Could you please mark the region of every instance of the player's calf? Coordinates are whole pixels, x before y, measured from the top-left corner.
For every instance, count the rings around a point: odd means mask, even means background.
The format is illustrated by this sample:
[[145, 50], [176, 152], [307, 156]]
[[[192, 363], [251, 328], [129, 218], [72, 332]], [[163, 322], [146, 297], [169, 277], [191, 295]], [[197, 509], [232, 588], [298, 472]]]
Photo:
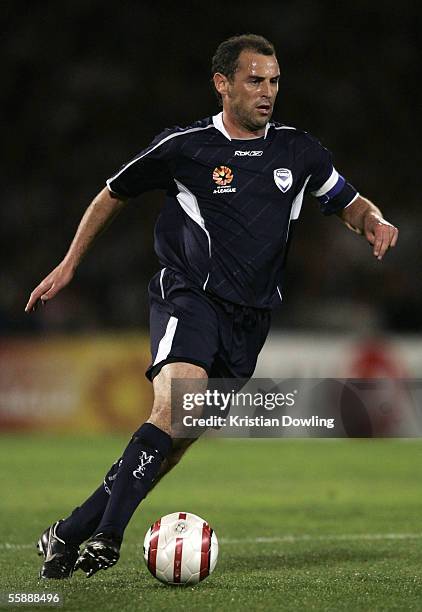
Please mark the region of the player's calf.
[[[153, 489], [159, 482], [159, 481], [177, 465], [188, 449], [196, 440], [195, 438], [187, 439], [178, 438], [180, 439], [173, 439], [173, 446], [171, 454], [167, 458], [162, 464], [153, 484]], [[151, 489], [149, 493], [153, 490]]]
[[122, 456], [115, 481], [110, 492], [110, 498], [95, 535], [87, 543], [84, 550], [76, 561], [75, 570], [80, 569], [90, 577], [100, 570], [105, 570], [112, 566], [118, 561], [120, 554], [120, 548], [125, 528], [137, 506], [151, 488], [163, 462], [170, 455], [172, 448], [172, 441], [169, 435], [150, 423], [145, 423], [133, 436]]
[[163, 462], [172, 452], [172, 440], [169, 435], [151, 423], [144, 423], [133, 436], [125, 450], [111, 492], [106, 508], [96, 531], [98, 533], [108, 534], [113, 533], [122, 538], [127, 524], [136, 508], [152, 487]]

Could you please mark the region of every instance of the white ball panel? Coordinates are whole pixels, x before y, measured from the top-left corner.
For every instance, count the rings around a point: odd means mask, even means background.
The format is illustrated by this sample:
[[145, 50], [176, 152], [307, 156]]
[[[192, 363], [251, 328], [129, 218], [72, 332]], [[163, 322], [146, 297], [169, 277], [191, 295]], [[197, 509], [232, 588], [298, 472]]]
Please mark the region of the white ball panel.
[[185, 582], [188, 581], [192, 574], [197, 573], [200, 567], [200, 552], [194, 547], [189, 539], [185, 539], [183, 548], [182, 557], [182, 563], [181, 582]]
[[145, 536], [143, 546], [143, 551], [144, 557], [146, 564], [148, 561], [149, 547], [150, 541], [150, 537], [151, 529], [148, 529]]
[[164, 573], [157, 569], [156, 571], [156, 575], [155, 577], [160, 581], [166, 584], [168, 583], [168, 580], [165, 574], [166, 573]]
[[187, 581], [184, 583], [187, 585], [194, 585], [200, 582], [200, 575], [198, 571], [198, 573], [192, 574], [191, 575]]
[[211, 538], [211, 544], [210, 565], [210, 575], [214, 570], [217, 562], [219, 549], [218, 540], [216, 535], [214, 531], [213, 532]]

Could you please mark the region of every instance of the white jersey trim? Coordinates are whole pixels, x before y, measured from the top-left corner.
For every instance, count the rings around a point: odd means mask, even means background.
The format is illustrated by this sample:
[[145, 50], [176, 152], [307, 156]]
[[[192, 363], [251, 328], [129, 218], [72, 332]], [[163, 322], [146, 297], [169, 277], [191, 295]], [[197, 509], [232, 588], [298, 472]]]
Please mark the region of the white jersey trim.
[[[176, 197], [181, 207], [190, 218], [202, 228], [206, 235], [208, 240], [208, 246], [209, 256], [211, 259], [211, 238], [209, 233], [205, 226], [205, 222], [201, 214], [197, 198], [189, 189], [176, 179], [174, 179], [179, 191]], [[209, 279], [209, 273], [203, 285], [204, 291]]]
[[157, 354], [153, 364], [154, 365], [166, 359], [169, 354], [171, 350], [172, 344], [176, 330], [178, 322], [178, 317], [170, 316], [166, 329], [166, 331], [159, 344]]
[[228, 132], [227, 131], [224, 125], [222, 117], [223, 113], [221, 111], [220, 113], [212, 117], [213, 122], [213, 126], [224, 135], [227, 139], [231, 141], [232, 139]]
[[126, 169], [152, 152], [160, 146], [173, 138], [198, 131], [205, 130], [215, 126], [212, 124], [207, 125], [209, 126], [194, 128], [190, 128], [183, 131], [177, 132], [169, 135], [164, 138], [159, 142], [147, 151], [141, 154], [128, 163], [120, 170], [114, 175], [106, 181], [107, 187], [114, 193], [118, 194], [111, 189], [110, 183], [123, 173]]
[[201, 214], [197, 198], [189, 189], [176, 179], [174, 179], [179, 191], [176, 197], [179, 203], [188, 216], [203, 229], [207, 236], [209, 248], [209, 255], [211, 258], [211, 240], [210, 235], [205, 226], [205, 222]]
[[302, 188], [293, 201], [290, 215], [289, 224], [290, 227], [290, 220], [297, 220], [300, 214], [303, 201], [304, 194], [307, 184], [311, 177], [309, 174], [306, 179]]
[[274, 129], [279, 130], [281, 129], [296, 130], [296, 128], [291, 126], [284, 125], [282, 126], [274, 126]]
[[343, 210], [352, 204], [360, 195], [359, 193], [356, 193], [354, 197], [352, 199], [347, 205], [343, 207]]
[[[261, 137], [238, 139], [239, 138], [233, 139], [227, 131], [224, 125], [223, 120], [223, 113], [222, 111], [216, 115], [212, 117], [214, 127], [224, 135], [230, 141], [234, 140], [236, 141], [240, 140], [245, 141], [254, 140]], [[269, 129], [272, 124], [267, 123], [265, 127], [264, 140], [266, 137]]]
[[320, 197], [324, 195], [334, 187], [339, 179], [339, 175], [335, 168], [334, 167], [330, 176], [323, 184], [318, 190], [311, 192], [313, 196], [318, 197]]

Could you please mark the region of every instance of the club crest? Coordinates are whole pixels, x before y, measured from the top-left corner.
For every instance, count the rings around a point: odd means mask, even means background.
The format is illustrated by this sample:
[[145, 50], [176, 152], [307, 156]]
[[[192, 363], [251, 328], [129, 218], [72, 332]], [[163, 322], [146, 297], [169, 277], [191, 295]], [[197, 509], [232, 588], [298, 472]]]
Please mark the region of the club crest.
[[286, 168], [279, 168], [274, 170], [274, 181], [277, 187], [284, 193], [288, 191], [292, 185], [293, 181], [292, 174], [290, 170]]
[[154, 455], [149, 455], [144, 451], [143, 450], [140, 456], [139, 455], [139, 460], [140, 462], [136, 469], [132, 472], [134, 477], [138, 479], [140, 479], [145, 475], [145, 471], [147, 464], [149, 464], [153, 461], [154, 457]]

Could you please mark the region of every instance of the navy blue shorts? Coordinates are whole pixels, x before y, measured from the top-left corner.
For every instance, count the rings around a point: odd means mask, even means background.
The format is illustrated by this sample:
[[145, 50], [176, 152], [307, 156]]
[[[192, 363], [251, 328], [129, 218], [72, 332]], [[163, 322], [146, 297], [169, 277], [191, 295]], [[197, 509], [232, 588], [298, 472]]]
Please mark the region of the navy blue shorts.
[[151, 381], [165, 364], [173, 362], [185, 362], [200, 366], [205, 370], [210, 378], [238, 378], [249, 379], [253, 374], [259, 353], [268, 335], [271, 315], [270, 310], [239, 306], [210, 295], [194, 285], [178, 272], [165, 268], [153, 277], [149, 285], [150, 311], [150, 328], [152, 363], [145, 374]]

